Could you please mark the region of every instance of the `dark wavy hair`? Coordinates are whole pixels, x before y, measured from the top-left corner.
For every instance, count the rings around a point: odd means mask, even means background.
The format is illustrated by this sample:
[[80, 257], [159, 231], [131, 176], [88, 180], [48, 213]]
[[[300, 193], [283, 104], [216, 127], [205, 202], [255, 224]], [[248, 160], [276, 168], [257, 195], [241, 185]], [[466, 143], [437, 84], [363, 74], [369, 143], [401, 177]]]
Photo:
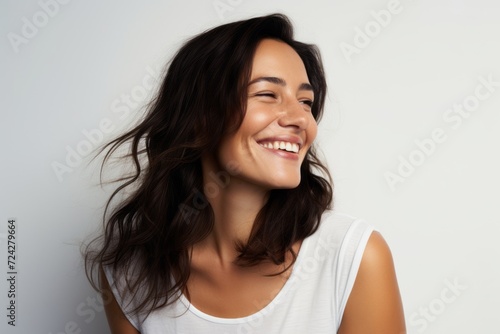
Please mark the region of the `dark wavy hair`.
[[[162, 85], [142, 121], [132, 129], [105, 145], [100, 152], [106, 151], [100, 171], [121, 146], [128, 145], [129, 152], [121, 158], [131, 159], [134, 172], [115, 181], [121, 182], [108, 200], [104, 215], [104, 232], [83, 248], [87, 276], [95, 289], [100, 290], [100, 267], [108, 266], [125, 278], [130, 295], [136, 302], [135, 313], [147, 313], [174, 302], [185, 289], [190, 273], [190, 248], [206, 237], [214, 226], [214, 213], [209, 204], [193, 209], [193, 205], [203, 194], [201, 159], [203, 154], [216, 152], [222, 137], [238, 129], [246, 112], [247, 90], [254, 53], [259, 42], [268, 38], [283, 41], [292, 47], [302, 59], [315, 96], [312, 113], [317, 121], [321, 119], [326, 93], [326, 82], [319, 50], [315, 46], [293, 40], [293, 28], [288, 18], [280, 13], [217, 26], [188, 40], [172, 58]], [[332, 207], [332, 184], [330, 174], [318, 158], [313, 145], [308, 151], [301, 166], [301, 182], [295, 189], [271, 189], [267, 201], [256, 217], [247, 243], [235, 245], [240, 254], [235, 261], [239, 266], [254, 266], [266, 260], [278, 264], [284, 264], [286, 254], [291, 254], [294, 263], [296, 255], [292, 248], [293, 244], [309, 236], [317, 230], [323, 212]], [[111, 210], [111, 202], [121, 196], [121, 202]], [[191, 208], [188, 218], [181, 208]]]

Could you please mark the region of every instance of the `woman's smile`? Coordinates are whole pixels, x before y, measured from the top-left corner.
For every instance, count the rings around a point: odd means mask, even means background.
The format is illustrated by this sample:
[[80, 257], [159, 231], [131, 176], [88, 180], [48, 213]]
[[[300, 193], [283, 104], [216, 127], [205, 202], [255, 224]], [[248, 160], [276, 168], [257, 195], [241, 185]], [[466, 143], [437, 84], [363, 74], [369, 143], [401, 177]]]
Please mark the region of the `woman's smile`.
[[260, 146], [274, 154], [280, 157], [293, 160], [299, 160], [299, 156], [298, 153], [301, 147], [301, 140], [297, 139], [294, 141], [281, 140], [278, 138], [271, 138], [267, 139], [257, 142]]

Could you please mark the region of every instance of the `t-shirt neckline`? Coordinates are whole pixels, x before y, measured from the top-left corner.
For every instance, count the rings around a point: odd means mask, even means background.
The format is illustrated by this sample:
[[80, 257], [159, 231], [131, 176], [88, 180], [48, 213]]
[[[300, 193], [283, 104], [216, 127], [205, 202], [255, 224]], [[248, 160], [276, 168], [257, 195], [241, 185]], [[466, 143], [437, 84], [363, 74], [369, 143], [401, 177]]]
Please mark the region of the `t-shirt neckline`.
[[306, 252], [312, 234], [303, 240], [299, 249], [295, 263], [294, 263], [289, 277], [278, 293], [272, 300], [272, 301], [260, 310], [248, 316], [236, 318], [223, 318], [210, 315], [198, 309], [190, 303], [182, 292], [179, 299], [188, 309], [187, 311], [192, 313], [198, 317], [214, 323], [227, 324], [235, 324], [246, 323], [259, 317], [263, 317], [271, 313], [276, 306], [291, 287], [295, 280], [297, 275], [296, 272]]

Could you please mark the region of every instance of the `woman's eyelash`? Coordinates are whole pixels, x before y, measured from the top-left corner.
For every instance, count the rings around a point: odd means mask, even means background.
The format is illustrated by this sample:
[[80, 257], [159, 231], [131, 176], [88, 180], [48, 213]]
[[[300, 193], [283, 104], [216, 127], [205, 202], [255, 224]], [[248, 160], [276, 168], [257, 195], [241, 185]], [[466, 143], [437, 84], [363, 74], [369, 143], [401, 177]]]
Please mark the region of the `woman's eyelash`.
[[277, 96], [273, 93], [259, 93], [255, 95], [258, 96], [264, 96], [271, 97], [275, 97]]
[[[267, 92], [262, 92], [264, 93], [259, 93], [255, 94], [255, 96], [266, 97], [276, 98], [277, 95], [273, 93]], [[300, 103], [302, 103], [312, 108], [314, 101], [310, 100], [301, 100]]]
[[310, 107], [312, 107], [313, 103], [313, 101], [311, 100], [302, 100], [301, 102], [309, 106]]

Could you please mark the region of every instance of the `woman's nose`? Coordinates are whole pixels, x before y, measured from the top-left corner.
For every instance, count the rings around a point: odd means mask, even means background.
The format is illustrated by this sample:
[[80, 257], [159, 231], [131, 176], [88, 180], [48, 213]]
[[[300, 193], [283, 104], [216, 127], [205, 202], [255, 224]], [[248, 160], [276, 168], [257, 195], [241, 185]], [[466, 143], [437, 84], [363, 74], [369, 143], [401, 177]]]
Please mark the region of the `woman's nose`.
[[307, 111], [304, 106], [301, 102], [295, 99], [292, 101], [290, 101], [285, 104], [282, 111], [282, 114], [278, 121], [278, 124], [283, 127], [295, 127], [299, 129], [304, 129], [308, 126], [310, 119], [310, 111]]

